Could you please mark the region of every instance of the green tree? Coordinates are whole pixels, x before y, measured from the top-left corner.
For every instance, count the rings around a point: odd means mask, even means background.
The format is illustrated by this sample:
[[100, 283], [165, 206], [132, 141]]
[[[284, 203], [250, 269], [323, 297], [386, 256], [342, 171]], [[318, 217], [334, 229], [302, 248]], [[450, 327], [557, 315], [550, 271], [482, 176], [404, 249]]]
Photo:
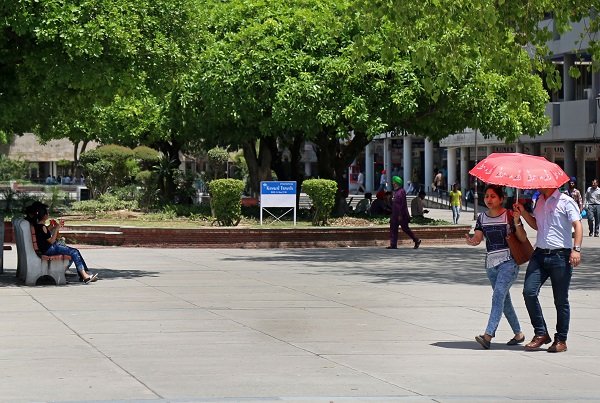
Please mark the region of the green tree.
[[[487, 21], [489, 5], [483, 2], [437, 2], [432, 13], [427, 2], [392, 7], [340, 0], [323, 2], [315, 0], [272, 2], [237, 0], [216, 4], [206, 30], [214, 33], [214, 40], [202, 55], [198, 91], [208, 133], [219, 133], [219, 140], [242, 145], [248, 165], [252, 187], [256, 191], [260, 180], [268, 179], [276, 152], [283, 145], [294, 147], [295, 154], [304, 140], [310, 140], [317, 144], [320, 177], [336, 179], [340, 183], [347, 167], [373, 136], [384, 132], [409, 133], [437, 140], [468, 127], [476, 127], [483, 133], [512, 141], [522, 134], [539, 135], [547, 126], [544, 110], [547, 95], [538, 76], [532, 74], [532, 64], [525, 50], [508, 41], [510, 37], [498, 21]], [[495, 33], [488, 38], [488, 29]]]
[[[3, 32], [0, 41], [0, 132], [4, 133], [32, 131], [43, 140], [67, 137], [75, 144], [75, 160], [80, 144], [83, 150], [88, 141], [98, 140], [104, 143], [117, 143], [132, 147], [143, 144], [159, 149], [167, 157], [172, 169], [179, 167], [178, 153], [189, 137], [195, 136], [193, 113], [186, 109], [188, 81], [203, 37], [197, 20], [202, 13], [201, 2], [193, 0], [99, 0], [94, 2], [35, 0], [20, 0], [3, 4], [0, 9]], [[174, 194], [174, 178], [170, 174], [163, 190], [167, 197]]]

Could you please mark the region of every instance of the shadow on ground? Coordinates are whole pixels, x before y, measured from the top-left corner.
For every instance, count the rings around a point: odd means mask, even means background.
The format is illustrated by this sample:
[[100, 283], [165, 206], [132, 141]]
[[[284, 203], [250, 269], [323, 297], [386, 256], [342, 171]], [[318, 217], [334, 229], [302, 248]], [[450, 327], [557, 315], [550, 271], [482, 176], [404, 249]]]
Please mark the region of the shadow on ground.
[[[317, 275], [322, 273], [346, 276], [363, 276], [371, 278], [370, 282], [383, 284], [392, 283], [428, 282], [439, 284], [489, 285], [484, 268], [485, 252], [484, 248], [458, 247], [445, 248], [441, 247], [413, 249], [408, 245], [403, 245], [394, 251], [381, 248], [294, 249], [274, 250], [268, 255], [226, 257], [230, 261], [246, 261], [261, 262], [276, 265], [281, 263], [292, 266], [297, 266], [304, 274]], [[591, 248], [585, 251], [582, 264], [575, 269], [571, 285], [571, 289], [600, 289], [600, 280], [598, 264], [600, 260], [600, 248]], [[521, 265], [520, 279], [522, 279], [526, 270], [526, 265]], [[308, 272], [305, 267], [311, 267]]]
[[[159, 277], [160, 273], [155, 271], [138, 270], [132, 269], [128, 270], [108, 269], [103, 269], [99, 272], [102, 280], [129, 279], [155, 277]], [[9, 270], [5, 269], [3, 274], [0, 275], [0, 287], [27, 286], [16, 277], [16, 270]], [[79, 282], [77, 274], [66, 274], [67, 281], [71, 286], [76, 285], [84, 285]], [[40, 278], [35, 286], [54, 285], [54, 281], [49, 277]], [[94, 272], [93, 268], [91, 271]]]

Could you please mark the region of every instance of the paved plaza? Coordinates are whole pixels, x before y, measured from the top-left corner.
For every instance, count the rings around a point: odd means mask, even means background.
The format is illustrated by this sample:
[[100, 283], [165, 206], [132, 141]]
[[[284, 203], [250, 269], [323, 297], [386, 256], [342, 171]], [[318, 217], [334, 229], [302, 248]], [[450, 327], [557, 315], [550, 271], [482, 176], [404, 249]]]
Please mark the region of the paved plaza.
[[[491, 290], [483, 267], [484, 247], [442, 246], [424, 242], [419, 251], [406, 246], [394, 251], [377, 248], [292, 249], [173, 249], [81, 247], [85, 258], [102, 279], [95, 284], [27, 287], [15, 283], [16, 250], [5, 252], [4, 274], [0, 275], [0, 402], [266, 402], [407, 402], [600, 401], [600, 238], [584, 238], [583, 265], [575, 270], [571, 290], [572, 321], [567, 353], [525, 352], [522, 347], [504, 345], [513, 335], [503, 319], [490, 350], [483, 350], [473, 339], [485, 329], [491, 301]], [[527, 340], [533, 336], [521, 295], [524, 266], [512, 294]], [[554, 329], [555, 316], [550, 285], [542, 289], [541, 299], [548, 324]]]

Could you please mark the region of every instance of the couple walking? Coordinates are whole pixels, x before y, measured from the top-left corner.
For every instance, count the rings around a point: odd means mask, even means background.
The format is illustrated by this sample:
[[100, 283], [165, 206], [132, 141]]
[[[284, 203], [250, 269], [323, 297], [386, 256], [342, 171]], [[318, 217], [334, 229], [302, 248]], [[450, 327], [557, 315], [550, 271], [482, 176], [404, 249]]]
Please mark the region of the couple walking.
[[519, 272], [519, 267], [512, 258], [506, 239], [507, 235], [513, 234], [523, 242], [527, 237], [520, 218], [524, 218], [528, 225], [537, 231], [536, 248], [527, 267], [523, 292], [526, 307], [535, 333], [533, 339], [524, 346], [526, 350], [537, 350], [543, 345], [552, 341], [545, 322], [538, 296], [542, 286], [550, 277], [557, 314], [557, 324], [553, 344], [548, 348], [547, 352], [562, 352], [567, 350], [566, 340], [569, 328], [570, 312], [568, 293], [573, 267], [579, 266], [582, 237], [582, 227], [578, 208], [573, 199], [559, 192], [556, 188], [540, 189], [541, 194], [532, 214], [528, 213], [521, 204], [515, 203], [512, 211], [503, 208], [504, 194], [502, 186], [488, 185], [485, 192], [485, 203], [489, 211], [480, 215], [476, 221], [474, 237], [466, 236], [467, 245], [477, 246], [485, 236], [487, 249], [486, 260], [486, 270], [493, 289], [492, 306], [485, 333], [474, 338], [483, 348], [489, 349], [503, 312], [515, 336], [506, 344], [515, 345], [525, 342], [525, 338], [511, 300], [509, 291]]

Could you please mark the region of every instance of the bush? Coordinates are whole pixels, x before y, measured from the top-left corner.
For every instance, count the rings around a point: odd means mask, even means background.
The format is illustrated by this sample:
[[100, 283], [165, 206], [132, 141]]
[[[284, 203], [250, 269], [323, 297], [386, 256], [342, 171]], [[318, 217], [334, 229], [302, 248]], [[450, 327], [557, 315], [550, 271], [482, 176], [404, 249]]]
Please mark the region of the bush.
[[229, 154], [227, 150], [219, 147], [215, 147], [207, 152], [208, 161], [209, 163], [208, 168], [210, 177], [214, 179], [221, 178], [227, 174], [227, 162], [229, 158]]
[[244, 187], [244, 183], [236, 179], [218, 179], [210, 182], [209, 189], [211, 196], [211, 208], [215, 219], [218, 224], [222, 226], [234, 226], [238, 225], [241, 219], [241, 198]]
[[157, 164], [160, 158], [160, 153], [152, 148], [145, 146], [139, 146], [133, 149], [133, 155], [136, 160], [138, 160], [143, 169], [149, 169], [153, 166]]
[[96, 214], [94, 213], [122, 210], [135, 210], [139, 207], [137, 201], [128, 201], [119, 199], [117, 196], [109, 194], [100, 195], [97, 200], [89, 200], [74, 202], [71, 208], [75, 211]]
[[83, 167], [87, 179], [86, 183], [95, 197], [104, 193], [111, 187], [119, 187], [131, 183], [131, 177], [135, 175], [137, 167], [134, 157], [133, 151], [129, 148], [117, 145], [106, 145], [84, 153], [80, 157], [80, 162]]
[[160, 196], [158, 186], [158, 174], [155, 172], [144, 170], [138, 173], [135, 178], [135, 181], [141, 185], [141, 190], [138, 199], [139, 205], [143, 210], [147, 211], [159, 204], [160, 200]]
[[313, 207], [312, 224], [315, 226], [320, 226], [327, 225], [328, 218], [331, 213], [335, 203], [335, 196], [337, 189], [337, 184], [334, 180], [316, 179], [310, 179], [304, 181], [302, 184], [303, 191], [310, 197]]
[[4, 155], [0, 155], [0, 180], [5, 181], [17, 179], [22, 179], [26, 178], [27, 174], [27, 163], [21, 160], [14, 160], [10, 159]]

